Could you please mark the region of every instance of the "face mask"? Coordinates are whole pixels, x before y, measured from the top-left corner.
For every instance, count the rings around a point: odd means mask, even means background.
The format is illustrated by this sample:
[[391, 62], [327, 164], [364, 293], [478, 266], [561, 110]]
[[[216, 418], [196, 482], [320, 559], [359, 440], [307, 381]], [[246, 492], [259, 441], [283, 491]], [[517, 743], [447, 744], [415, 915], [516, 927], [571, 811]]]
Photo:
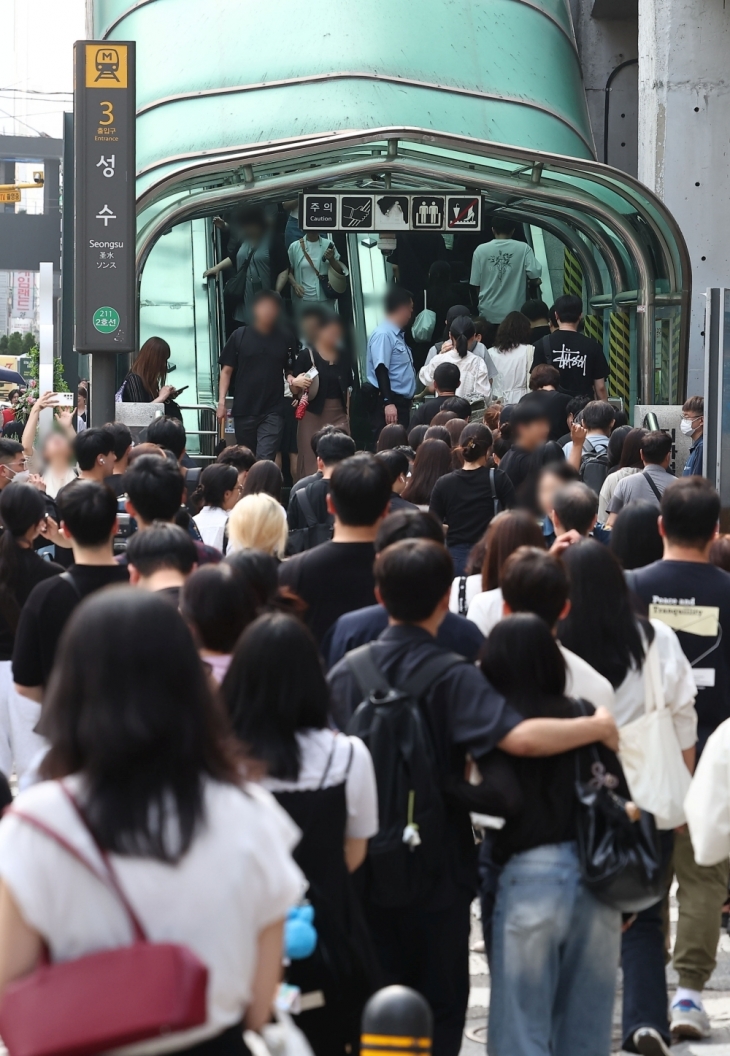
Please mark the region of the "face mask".
[[27, 483], [30, 477], [30, 472], [26, 470], [17, 472], [13, 478], [13, 482], [18, 483]]
[[683, 435], [691, 435], [696, 428], [696, 424], [694, 420], [681, 419], [680, 424], [680, 429]]

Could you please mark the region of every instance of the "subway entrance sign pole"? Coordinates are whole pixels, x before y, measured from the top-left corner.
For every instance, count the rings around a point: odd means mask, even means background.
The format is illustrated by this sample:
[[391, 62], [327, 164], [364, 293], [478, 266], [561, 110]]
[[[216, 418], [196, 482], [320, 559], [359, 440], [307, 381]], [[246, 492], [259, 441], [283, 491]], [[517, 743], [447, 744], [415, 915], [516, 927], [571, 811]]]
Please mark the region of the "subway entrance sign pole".
[[117, 354], [136, 350], [135, 243], [135, 42], [77, 41], [74, 48], [74, 346], [77, 352], [92, 355], [91, 419], [94, 426], [113, 419]]

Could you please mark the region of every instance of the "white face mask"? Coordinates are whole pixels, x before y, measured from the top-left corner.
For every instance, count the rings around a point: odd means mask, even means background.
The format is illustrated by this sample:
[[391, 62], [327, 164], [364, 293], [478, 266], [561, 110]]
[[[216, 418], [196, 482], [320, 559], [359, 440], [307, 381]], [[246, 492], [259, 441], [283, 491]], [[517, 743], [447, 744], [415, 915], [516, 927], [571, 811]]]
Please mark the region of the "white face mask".
[[681, 419], [680, 424], [680, 428], [681, 432], [685, 435], [690, 435], [694, 432], [697, 427], [696, 422], [698, 420]]

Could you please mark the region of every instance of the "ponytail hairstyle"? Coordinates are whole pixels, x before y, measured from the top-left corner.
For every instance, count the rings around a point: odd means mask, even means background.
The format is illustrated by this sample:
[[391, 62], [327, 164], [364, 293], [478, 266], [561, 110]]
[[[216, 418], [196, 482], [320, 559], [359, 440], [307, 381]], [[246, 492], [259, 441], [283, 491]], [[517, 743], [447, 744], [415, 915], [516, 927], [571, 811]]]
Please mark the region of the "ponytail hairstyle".
[[460, 358], [464, 358], [468, 351], [468, 342], [475, 337], [476, 332], [472, 320], [468, 315], [460, 316], [453, 320], [450, 326], [450, 336], [454, 346]]
[[222, 507], [227, 492], [232, 491], [237, 487], [238, 479], [238, 473], [234, 466], [221, 463], [215, 463], [208, 466], [201, 475], [200, 481], [191, 498], [191, 507], [196, 509], [196, 516], [203, 506]]
[[492, 447], [493, 441], [492, 433], [488, 427], [474, 422], [475, 430], [465, 437], [462, 432], [461, 445], [461, 449], [465, 463], [474, 463], [487, 456]]
[[43, 495], [30, 484], [16, 483], [9, 485], [0, 492], [0, 520], [4, 529], [0, 537], [0, 596], [3, 602], [2, 612], [7, 622], [11, 611], [6, 614], [5, 609], [17, 610], [16, 623], [20, 612], [14, 594], [17, 582], [19, 561], [22, 550], [18, 541], [28, 530], [42, 520], [46, 511], [46, 504]]

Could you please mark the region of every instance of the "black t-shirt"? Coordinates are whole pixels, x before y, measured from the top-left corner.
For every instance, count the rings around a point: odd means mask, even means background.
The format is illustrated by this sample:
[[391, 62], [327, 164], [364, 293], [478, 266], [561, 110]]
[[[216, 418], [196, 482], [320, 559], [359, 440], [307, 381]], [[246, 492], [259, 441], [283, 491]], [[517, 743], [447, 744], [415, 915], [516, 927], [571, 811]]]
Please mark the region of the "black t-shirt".
[[572, 396], [593, 396], [593, 384], [596, 380], [608, 378], [609, 368], [602, 347], [596, 340], [578, 332], [569, 330], [559, 330], [537, 342], [532, 366], [542, 363], [547, 363], [557, 368], [560, 373], [560, 389]]
[[[63, 573], [64, 569], [61, 565], [43, 559], [31, 549], [21, 549], [18, 558], [18, 565], [15, 583], [14, 596], [17, 603], [19, 613], [36, 584]], [[0, 661], [11, 660], [13, 652], [14, 634], [6, 618], [6, 613], [12, 617], [13, 608], [12, 602], [0, 604]]]
[[550, 423], [549, 440], [558, 442], [564, 435], [567, 428], [567, 406], [572, 398], [568, 393], [552, 390], [540, 389], [526, 394], [519, 402], [529, 402], [539, 405], [547, 416]]
[[730, 716], [730, 575], [714, 565], [696, 562], [662, 560], [626, 574], [629, 585], [647, 607], [649, 616], [664, 621], [675, 630], [683, 650], [693, 668], [698, 687], [695, 705], [698, 717], [698, 747], [700, 751], [711, 733]]
[[126, 492], [125, 474], [114, 474], [108, 477], [105, 482], [112, 490], [118, 498], [119, 497]]
[[429, 425], [436, 414], [440, 412], [443, 403], [451, 397], [442, 395], [427, 399], [412, 413], [408, 427], [409, 431], [419, 425]]
[[32, 589], [22, 610], [15, 638], [13, 653], [13, 678], [16, 683], [25, 686], [46, 685], [51, 671], [59, 639], [66, 623], [77, 604], [90, 594], [107, 586], [128, 583], [128, 569], [116, 564], [112, 566], [98, 566], [76, 565], [69, 571], [73, 584], [57, 576], [39, 583]]
[[291, 338], [279, 328], [268, 334], [262, 334], [252, 326], [244, 326], [237, 329], [226, 343], [219, 359], [220, 365], [233, 367], [236, 373], [233, 406], [233, 416], [257, 416], [282, 412], [285, 373], [292, 363], [294, 350]]
[[553, 462], [565, 460], [564, 450], [556, 443], [549, 440], [530, 453], [515, 445], [505, 455], [500, 462], [500, 468], [511, 480], [515, 490], [516, 504], [522, 507], [537, 511], [536, 502], [537, 479], [543, 466]]
[[540, 326], [532, 327], [531, 332], [530, 343], [535, 344], [544, 337], [550, 336], [551, 331], [549, 325], [542, 325]]
[[279, 567], [279, 582], [293, 591], [307, 603], [305, 618], [316, 639], [320, 642], [331, 625], [344, 613], [374, 604], [374, 586], [373, 565], [375, 553], [373, 543], [337, 543], [332, 540], [285, 561]]
[[[597, 761], [593, 748], [608, 773], [618, 778], [617, 792], [621, 797], [630, 798], [622, 770], [616, 755], [602, 745], [598, 744], [578, 751], [571, 751], [543, 758], [520, 758], [497, 752], [480, 768], [488, 779], [491, 765], [506, 765], [516, 779], [522, 794], [522, 810], [515, 816], [507, 819], [504, 827], [494, 837], [493, 854], [496, 864], [503, 864], [513, 855], [540, 846], [576, 840], [578, 800], [576, 794], [576, 762], [583, 782], [590, 779], [592, 765]], [[586, 702], [581, 710], [569, 700], [562, 700], [551, 712], [549, 717], [570, 718], [581, 714], [592, 714], [595, 709]]]
[[490, 479], [493, 474], [496, 495], [501, 510], [513, 507], [515, 497], [514, 488], [508, 476], [498, 469], [492, 470], [485, 466], [474, 470], [460, 469], [447, 474], [437, 480], [431, 495], [430, 510], [443, 524], [448, 525], [447, 542], [448, 546], [461, 545], [473, 545], [481, 538], [494, 515], [494, 497]]

